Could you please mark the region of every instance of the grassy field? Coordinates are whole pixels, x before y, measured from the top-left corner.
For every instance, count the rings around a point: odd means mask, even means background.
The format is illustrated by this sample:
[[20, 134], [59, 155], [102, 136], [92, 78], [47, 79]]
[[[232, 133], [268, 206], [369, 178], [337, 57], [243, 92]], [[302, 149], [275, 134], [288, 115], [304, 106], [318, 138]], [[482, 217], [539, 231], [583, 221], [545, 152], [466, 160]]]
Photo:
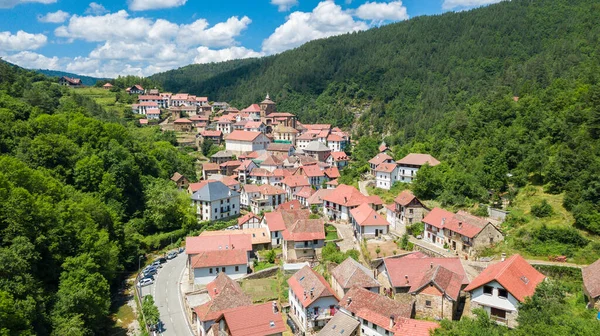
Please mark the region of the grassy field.
[[334, 240], [338, 239], [337, 229], [332, 225], [327, 225], [325, 226], [326, 236], [326, 241]]
[[403, 183], [395, 183], [390, 190], [386, 190], [369, 186], [367, 186], [367, 190], [370, 195], [376, 195], [380, 197], [385, 204], [391, 204], [398, 195], [401, 192], [406, 189], [409, 189], [409, 184]]
[[246, 294], [247, 294], [252, 298], [253, 302], [264, 302], [274, 300], [278, 300], [278, 282], [275, 276], [269, 278], [244, 280], [242, 283], [242, 288]]

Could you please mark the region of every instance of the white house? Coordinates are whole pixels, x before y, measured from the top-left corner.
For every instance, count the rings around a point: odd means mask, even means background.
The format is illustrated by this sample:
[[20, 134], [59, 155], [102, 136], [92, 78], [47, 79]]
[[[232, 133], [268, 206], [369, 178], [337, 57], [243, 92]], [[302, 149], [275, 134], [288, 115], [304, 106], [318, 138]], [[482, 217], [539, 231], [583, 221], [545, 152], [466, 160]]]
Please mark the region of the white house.
[[271, 235], [271, 245], [275, 247], [283, 244], [283, 232], [293, 225], [296, 221], [310, 218], [310, 212], [305, 209], [291, 209], [287, 210], [279, 209], [276, 211], [265, 213], [265, 214], [261, 222], [261, 226], [267, 227]]
[[397, 177], [397, 172], [398, 168], [396, 163], [381, 163], [376, 167], [374, 171], [376, 179], [376, 187], [387, 190], [391, 189], [391, 188], [396, 181], [398, 176]]
[[239, 218], [238, 217], [237, 223], [238, 221], [238, 227], [241, 229], [260, 228], [261, 218], [257, 216], [254, 213], [250, 212], [245, 215]]
[[216, 129], [224, 134], [228, 134], [232, 133], [233, 129], [233, 125], [234, 123], [226, 117], [221, 117], [216, 123]]
[[471, 301], [471, 309], [482, 308], [489, 314], [490, 318], [500, 324], [513, 328], [517, 326], [518, 310], [520, 304], [524, 302], [525, 298], [533, 295], [538, 284], [545, 280], [545, 276], [535, 269], [520, 255], [516, 254], [507, 259], [495, 264], [489, 266], [472, 281], [464, 290], [470, 293]]
[[331, 150], [333, 152], [339, 152], [344, 150], [346, 146], [347, 142], [347, 140], [340, 136], [332, 133], [327, 136], [327, 145]]
[[249, 197], [249, 207], [251, 211], [255, 213], [259, 213], [267, 211], [272, 211], [276, 209], [278, 205], [284, 203], [286, 199], [285, 195], [285, 191], [281, 188], [277, 187], [267, 184], [258, 186], [258, 194], [253, 197]]
[[395, 162], [398, 164], [398, 180], [402, 182], [411, 183], [414, 179], [420, 167], [426, 164], [433, 166], [440, 164], [438, 160], [432, 156], [428, 154], [420, 154], [412, 153]]
[[241, 183], [246, 183], [249, 176], [253, 169], [257, 168], [257, 165], [251, 160], [243, 160], [241, 165], [234, 170], [238, 172], [238, 181]]
[[307, 332], [317, 326], [323, 326], [335, 315], [339, 301], [335, 295], [333, 290], [322, 276], [308, 266], [307, 265], [288, 279], [289, 289], [289, 295], [290, 315], [303, 332]]
[[240, 195], [238, 192], [231, 189], [226, 185], [220, 181], [213, 180], [209, 180], [198, 190], [192, 195], [192, 200], [193, 204], [196, 209], [196, 213], [199, 221], [220, 220], [225, 219], [239, 215], [240, 207]]
[[394, 163], [394, 161], [392, 157], [385, 153], [379, 153], [374, 157], [368, 161], [370, 165], [371, 174], [375, 176], [375, 170], [380, 164], [385, 163]]
[[292, 223], [286, 225], [286, 229], [282, 231], [283, 243], [283, 256], [286, 261], [291, 262], [309, 259], [314, 259], [317, 255], [317, 249], [321, 249], [324, 245], [325, 237], [324, 221], [321, 219], [297, 219]]
[[238, 155], [255, 151], [262, 150], [266, 150], [267, 146], [269, 145], [270, 141], [264, 134], [260, 132], [255, 132], [235, 130], [225, 137], [226, 150], [230, 151]]
[[363, 238], [367, 238], [378, 237], [382, 235], [388, 234], [389, 224], [385, 218], [385, 217], [379, 214], [367, 203], [362, 203], [361, 205], [350, 210], [351, 220], [354, 230], [359, 241], [362, 241]]
[[139, 95], [138, 98], [139, 103], [148, 102], [152, 102], [157, 104], [159, 108], [164, 108], [168, 107], [164, 98], [158, 95]]
[[364, 203], [371, 205], [375, 208], [383, 205], [381, 200], [377, 195], [370, 196], [366, 196], [352, 186], [341, 184], [336, 188], [332, 190], [333, 191], [322, 196], [323, 204], [323, 213], [332, 220], [350, 221], [350, 210], [359, 206]]
[[245, 124], [244, 129], [246, 131], [259, 132], [264, 133], [266, 132], [266, 128], [265, 124], [260, 121], [250, 121]]
[[342, 152], [332, 151], [326, 161], [329, 165], [334, 166], [335, 166], [339, 169], [341, 169], [348, 165], [349, 158], [345, 152]]

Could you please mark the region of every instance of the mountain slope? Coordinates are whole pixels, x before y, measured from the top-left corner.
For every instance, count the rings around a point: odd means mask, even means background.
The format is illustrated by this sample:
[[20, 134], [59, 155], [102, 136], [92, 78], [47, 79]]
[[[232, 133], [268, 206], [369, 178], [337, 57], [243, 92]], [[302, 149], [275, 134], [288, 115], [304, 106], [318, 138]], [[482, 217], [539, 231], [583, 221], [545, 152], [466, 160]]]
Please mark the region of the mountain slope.
[[59, 71], [55, 70], [41, 69], [37, 69], [33, 71], [35, 71], [50, 77], [61, 77], [66, 76], [68, 77], [79, 78], [81, 79], [83, 84], [87, 86], [93, 86], [97, 81], [102, 80], [108, 80], [108, 78], [99, 78], [87, 76], [79, 75], [67, 72]]

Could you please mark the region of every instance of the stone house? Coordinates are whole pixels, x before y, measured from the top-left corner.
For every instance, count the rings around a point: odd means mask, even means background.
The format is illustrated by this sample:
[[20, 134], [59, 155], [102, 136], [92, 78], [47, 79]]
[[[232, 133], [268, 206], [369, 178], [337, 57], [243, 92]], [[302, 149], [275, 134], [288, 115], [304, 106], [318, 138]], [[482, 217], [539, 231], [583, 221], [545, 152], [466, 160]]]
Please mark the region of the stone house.
[[416, 318], [445, 319], [451, 320], [458, 319], [457, 312], [459, 304], [459, 299], [464, 276], [454, 272], [440, 265], [433, 266], [431, 263], [430, 268], [425, 273], [419, 282], [413, 283], [409, 291], [415, 298], [415, 314]]
[[338, 297], [343, 297], [352, 287], [360, 287], [375, 293], [379, 293], [381, 285], [375, 278], [372, 271], [352, 258], [348, 257], [347, 259], [333, 269], [330, 273], [331, 274], [330, 281], [333, 289]]
[[175, 182], [177, 186], [178, 189], [181, 190], [187, 189], [187, 188], [189, 184], [189, 180], [184, 176], [177, 172], [175, 172], [171, 178], [171, 180]]
[[210, 162], [220, 164], [228, 161], [232, 161], [234, 157], [234, 154], [228, 151], [224, 150], [223, 150], [213, 154], [210, 158]]
[[588, 307], [600, 311], [600, 259], [595, 262], [582, 270], [584, 292], [588, 300]]
[[299, 219], [289, 225], [286, 225], [286, 229], [282, 231], [283, 243], [283, 256], [286, 261], [291, 262], [302, 260], [307, 260], [316, 258], [317, 254], [317, 249], [323, 248], [325, 240], [325, 236], [324, 221], [321, 219]]
[[390, 224], [390, 228], [402, 235], [406, 232], [406, 227], [416, 223], [420, 223], [428, 211], [424, 204], [409, 190], [404, 190], [394, 199], [394, 203], [390, 205], [386, 206], [387, 220]]

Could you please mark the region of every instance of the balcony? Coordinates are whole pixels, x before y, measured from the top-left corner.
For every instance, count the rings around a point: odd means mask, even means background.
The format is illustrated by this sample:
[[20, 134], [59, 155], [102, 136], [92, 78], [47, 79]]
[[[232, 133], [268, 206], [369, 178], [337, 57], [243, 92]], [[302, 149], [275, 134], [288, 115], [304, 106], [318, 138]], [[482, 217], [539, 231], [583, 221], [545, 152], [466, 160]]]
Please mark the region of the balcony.
[[332, 318], [337, 311], [334, 309], [319, 309], [319, 310], [316, 314], [312, 311], [308, 313], [308, 318], [312, 320], [320, 320]]

